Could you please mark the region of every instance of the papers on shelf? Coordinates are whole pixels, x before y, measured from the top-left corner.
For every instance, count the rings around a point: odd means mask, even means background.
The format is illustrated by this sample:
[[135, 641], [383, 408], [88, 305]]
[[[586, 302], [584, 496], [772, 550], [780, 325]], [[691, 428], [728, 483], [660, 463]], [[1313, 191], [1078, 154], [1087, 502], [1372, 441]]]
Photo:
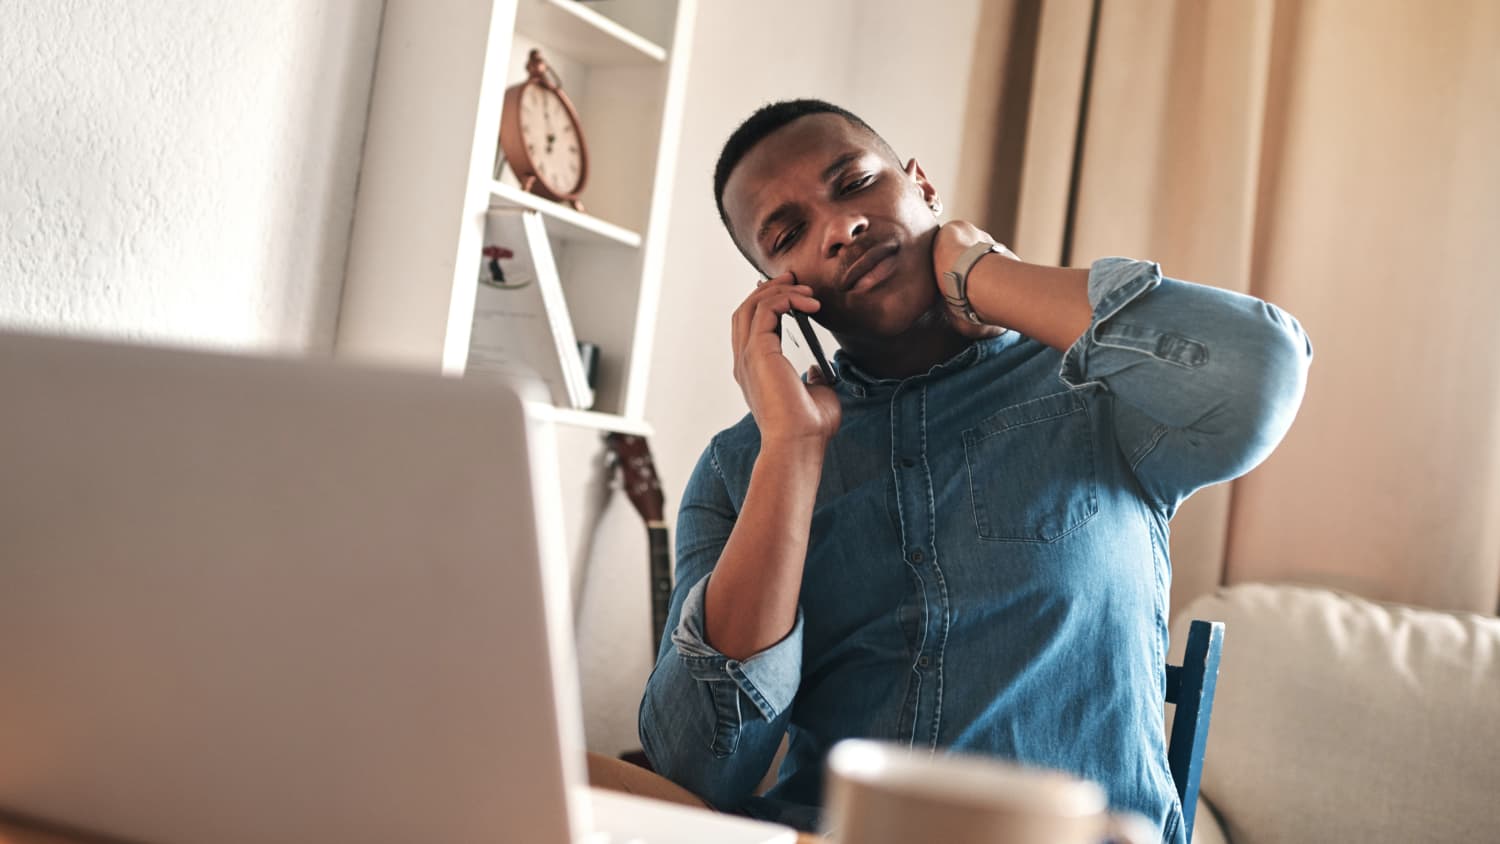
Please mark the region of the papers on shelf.
[[[593, 390], [588, 386], [558, 273], [541, 215], [534, 211], [498, 207], [487, 214], [485, 246], [500, 248], [484, 257], [481, 263], [467, 369], [469, 374], [502, 378], [526, 386], [544, 386], [554, 406], [588, 410], [594, 402]], [[496, 282], [491, 264], [497, 260], [504, 279]]]

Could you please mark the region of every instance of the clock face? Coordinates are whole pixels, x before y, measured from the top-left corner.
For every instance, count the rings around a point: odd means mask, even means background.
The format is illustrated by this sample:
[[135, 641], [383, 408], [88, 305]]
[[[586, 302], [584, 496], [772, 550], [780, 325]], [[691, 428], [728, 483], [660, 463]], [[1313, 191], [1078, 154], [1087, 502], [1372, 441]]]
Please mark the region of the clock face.
[[569, 195], [577, 192], [583, 175], [583, 152], [571, 112], [558, 94], [539, 85], [528, 85], [522, 93], [519, 111], [519, 123], [523, 142], [537, 175], [546, 186], [558, 194]]

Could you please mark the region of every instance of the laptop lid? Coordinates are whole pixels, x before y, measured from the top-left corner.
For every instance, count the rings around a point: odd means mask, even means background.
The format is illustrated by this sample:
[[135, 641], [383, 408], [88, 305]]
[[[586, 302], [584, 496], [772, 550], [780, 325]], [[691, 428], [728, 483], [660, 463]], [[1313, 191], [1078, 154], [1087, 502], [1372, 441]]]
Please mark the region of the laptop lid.
[[587, 801], [567, 799], [568, 784], [585, 780], [551, 430], [528, 416], [515, 394], [494, 385], [304, 361], [258, 359], [37, 337], [0, 336], [0, 810], [115, 836], [157, 842], [259, 842], [564, 841], [587, 824]]

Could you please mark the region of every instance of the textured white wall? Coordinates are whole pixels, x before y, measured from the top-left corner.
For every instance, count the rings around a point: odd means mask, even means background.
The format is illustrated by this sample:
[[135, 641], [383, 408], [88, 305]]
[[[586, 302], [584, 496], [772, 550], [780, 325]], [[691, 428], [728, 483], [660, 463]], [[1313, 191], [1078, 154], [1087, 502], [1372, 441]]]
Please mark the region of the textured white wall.
[[323, 353], [331, 348], [382, 4], [377, 0], [130, 0], [3, 0], [0, 11], [0, 327], [262, 351]]

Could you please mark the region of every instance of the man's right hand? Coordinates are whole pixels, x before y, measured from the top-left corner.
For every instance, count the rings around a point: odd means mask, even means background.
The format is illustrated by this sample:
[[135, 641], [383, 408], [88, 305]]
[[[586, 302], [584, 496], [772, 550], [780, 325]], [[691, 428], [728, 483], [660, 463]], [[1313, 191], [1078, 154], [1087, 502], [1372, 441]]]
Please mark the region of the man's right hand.
[[734, 374], [760, 431], [763, 444], [807, 444], [826, 445], [836, 432], [841, 420], [841, 409], [836, 392], [824, 382], [816, 365], [810, 370], [808, 383], [804, 384], [782, 350], [778, 328], [783, 316], [794, 308], [804, 313], [815, 313], [822, 305], [811, 296], [812, 288], [796, 283], [793, 274], [787, 273], [760, 284], [735, 311], [732, 318], [732, 339], [734, 355]]

